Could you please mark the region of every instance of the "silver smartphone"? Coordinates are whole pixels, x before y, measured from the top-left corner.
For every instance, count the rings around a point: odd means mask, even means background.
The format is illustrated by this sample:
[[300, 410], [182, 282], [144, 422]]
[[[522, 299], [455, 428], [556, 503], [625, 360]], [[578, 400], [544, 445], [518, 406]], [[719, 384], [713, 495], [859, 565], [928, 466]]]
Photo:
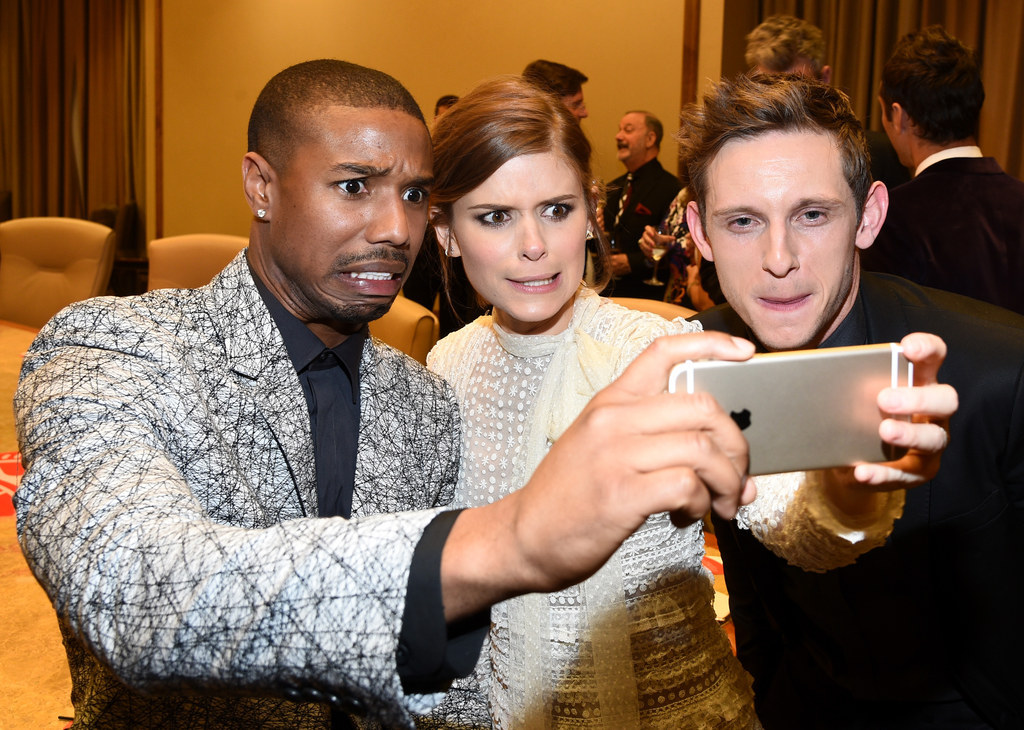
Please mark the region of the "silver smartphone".
[[742, 430], [750, 447], [750, 474], [756, 475], [853, 465], [857, 463], [888, 461], [901, 457], [903, 451], [883, 442], [877, 432], [884, 417], [877, 405], [877, 394], [886, 387], [913, 386], [913, 365], [904, 356], [898, 343], [759, 354], [745, 362], [690, 361], [674, 366], [669, 379], [669, 392], [709, 392]]

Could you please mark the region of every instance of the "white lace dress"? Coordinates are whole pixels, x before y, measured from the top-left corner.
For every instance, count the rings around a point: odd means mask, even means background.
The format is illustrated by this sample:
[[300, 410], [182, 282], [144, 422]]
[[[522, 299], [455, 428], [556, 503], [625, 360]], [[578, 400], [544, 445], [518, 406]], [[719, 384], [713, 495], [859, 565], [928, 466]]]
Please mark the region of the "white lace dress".
[[[712, 575], [703, 567], [704, 541], [700, 523], [679, 530], [664, 514], [651, 517], [615, 554], [599, 572], [580, 585], [554, 594], [531, 594], [506, 601], [492, 608], [492, 629], [475, 678], [460, 683], [453, 695], [459, 724], [472, 724], [472, 691], [487, 692], [495, 728], [759, 728], [753, 708], [749, 676], [743, 671], [714, 615]], [[430, 354], [427, 365], [450, 382], [456, 391], [463, 421], [463, 460], [455, 499], [463, 506], [487, 505], [522, 486], [553, 442], [592, 397], [659, 335], [700, 330], [700, 325], [629, 310], [582, 287], [567, 331], [551, 336], [523, 336], [505, 332], [486, 315], [441, 341]], [[822, 527], [808, 551], [788, 536], [805, 529], [803, 522], [820, 518], [820, 504], [786, 510], [805, 501], [800, 495], [804, 475], [796, 474], [765, 481], [780, 494], [747, 508], [740, 523], [757, 525], [759, 538], [806, 554], [817, 563], [848, 562], [862, 552], [848, 528]]]
[[[665, 514], [650, 518], [596, 575], [579, 586], [550, 595], [532, 594], [494, 606], [489, 644], [491, 717], [498, 728], [612, 728], [747, 727], [755, 725], [750, 680], [731, 653], [728, 639], [714, 619], [712, 578], [703, 566], [703, 535], [699, 524], [677, 530]], [[443, 340], [431, 354], [428, 365], [455, 386], [463, 421], [463, 462], [456, 497], [464, 506], [487, 504], [523, 486], [548, 447], [598, 389], [607, 384], [658, 335], [698, 330], [700, 326], [629, 310], [582, 289], [569, 329], [554, 336], [517, 336], [503, 331], [485, 316]]]

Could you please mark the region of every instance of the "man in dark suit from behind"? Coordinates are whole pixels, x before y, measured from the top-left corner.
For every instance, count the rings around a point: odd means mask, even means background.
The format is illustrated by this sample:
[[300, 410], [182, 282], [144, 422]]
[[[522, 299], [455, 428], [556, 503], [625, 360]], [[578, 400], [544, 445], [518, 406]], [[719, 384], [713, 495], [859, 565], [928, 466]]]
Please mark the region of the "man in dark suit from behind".
[[978, 298], [1024, 314], [1024, 288], [1020, 282], [1024, 272], [1024, 183], [1005, 173], [993, 157], [984, 157], [977, 143], [979, 119], [985, 94], [975, 53], [938, 25], [904, 35], [883, 70], [880, 97], [885, 129], [903, 162], [916, 170], [914, 180], [892, 191], [889, 215], [874, 246], [863, 257], [864, 268], [896, 274], [919, 283]]

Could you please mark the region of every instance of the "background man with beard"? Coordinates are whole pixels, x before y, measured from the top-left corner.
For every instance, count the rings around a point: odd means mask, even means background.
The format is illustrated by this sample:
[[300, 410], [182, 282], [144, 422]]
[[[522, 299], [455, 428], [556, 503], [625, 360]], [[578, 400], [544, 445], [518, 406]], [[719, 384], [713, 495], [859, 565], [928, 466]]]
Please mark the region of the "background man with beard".
[[627, 173], [610, 182], [606, 200], [602, 210], [602, 222], [611, 240], [612, 250], [611, 262], [613, 281], [602, 293], [606, 295], [662, 300], [666, 286], [655, 286], [645, 283], [653, 272], [653, 261], [646, 256], [639, 243], [646, 226], [659, 226], [680, 188], [678, 179], [663, 168], [657, 158], [664, 128], [657, 118], [645, 111], [629, 111], [622, 117], [616, 137], [617, 157], [626, 167]]

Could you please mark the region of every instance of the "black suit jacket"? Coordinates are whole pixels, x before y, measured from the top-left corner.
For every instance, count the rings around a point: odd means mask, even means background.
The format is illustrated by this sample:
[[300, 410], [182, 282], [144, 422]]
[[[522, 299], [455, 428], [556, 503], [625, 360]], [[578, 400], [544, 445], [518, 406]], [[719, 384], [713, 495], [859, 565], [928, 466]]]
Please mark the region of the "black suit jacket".
[[984, 300], [1024, 314], [1024, 183], [1006, 174], [993, 158], [955, 158], [940, 161], [928, 167], [914, 180], [892, 190], [887, 218], [873, 246], [864, 252], [861, 262], [866, 270], [896, 274], [921, 284]]
[[911, 180], [910, 171], [900, 162], [897, 154], [885, 132], [873, 130], [865, 130], [865, 136], [870, 155], [872, 178], [884, 183], [890, 190]]
[[[936, 333], [948, 344], [948, 355], [938, 377], [958, 389], [960, 408], [951, 421], [951, 440], [936, 479], [908, 492], [905, 509], [886, 545], [862, 556], [855, 564], [821, 574], [809, 573], [786, 564], [733, 522], [716, 521], [741, 661], [754, 677], [758, 708], [766, 728], [922, 727], [925, 712], [943, 719], [944, 706], [934, 701], [961, 697], [996, 728], [1024, 727], [1024, 495], [1024, 318], [984, 303], [917, 286], [895, 277], [864, 274], [856, 307], [863, 322], [862, 343], [897, 341], [914, 330]], [[750, 337], [749, 330], [727, 304], [697, 315], [705, 327]]]
[[[653, 268], [640, 249], [639, 241], [647, 225], [658, 226], [663, 220], [670, 205], [681, 188], [677, 177], [663, 169], [656, 157], [636, 170], [633, 179], [633, 191], [628, 203], [617, 225], [613, 225], [618, 210], [620, 198], [626, 185], [626, 174], [617, 178], [609, 185], [604, 212], [606, 226], [613, 226], [609, 231], [614, 247], [613, 252], [627, 254], [631, 269], [631, 273], [612, 282], [602, 294], [608, 295], [660, 299], [664, 298], [665, 286], [655, 287], [642, 283], [651, 276]], [[659, 279], [667, 282], [668, 272], [667, 263], [659, 266]]]

